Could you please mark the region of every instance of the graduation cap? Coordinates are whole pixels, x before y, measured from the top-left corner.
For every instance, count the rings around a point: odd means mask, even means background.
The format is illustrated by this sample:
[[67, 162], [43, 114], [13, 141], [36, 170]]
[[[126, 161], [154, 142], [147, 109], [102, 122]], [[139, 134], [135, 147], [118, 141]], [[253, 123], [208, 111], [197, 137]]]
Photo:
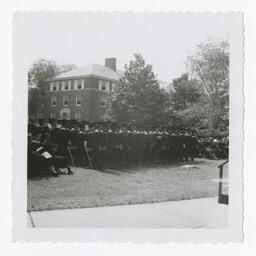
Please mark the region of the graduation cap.
[[32, 118], [30, 118], [28, 122], [32, 124], [36, 123], [34, 122], [36, 121]]
[[68, 124], [68, 120], [64, 119], [62, 120], [61, 121], [61, 125], [66, 127]]
[[91, 123], [89, 121], [85, 120], [84, 120], [80, 122], [82, 123], [81, 124], [85, 125], [89, 125]]
[[118, 127], [118, 122], [114, 121], [110, 123], [110, 126], [111, 130], [116, 130]]
[[38, 119], [38, 121], [39, 125], [43, 125], [44, 123], [44, 119]]
[[128, 123], [127, 128], [128, 130], [132, 130], [134, 127], [133, 123]]
[[103, 129], [110, 129], [110, 128], [112, 124], [112, 122], [110, 121], [105, 121], [102, 123]]
[[97, 121], [97, 125], [99, 128], [103, 128], [105, 124], [104, 125], [104, 121], [99, 121], [98, 123]]
[[54, 118], [50, 118], [48, 121], [48, 123], [52, 124], [56, 122], [56, 119]]
[[112, 124], [112, 121], [108, 120], [109, 121], [104, 121], [104, 124], [109, 126], [110, 125]]
[[88, 126], [92, 129], [99, 129], [100, 125], [99, 122], [94, 122], [90, 123], [90, 126]]
[[187, 131], [185, 132], [192, 132], [192, 130], [193, 129], [189, 128], [184, 129]]
[[119, 127], [122, 129], [127, 129], [127, 124], [123, 123], [120, 123]]

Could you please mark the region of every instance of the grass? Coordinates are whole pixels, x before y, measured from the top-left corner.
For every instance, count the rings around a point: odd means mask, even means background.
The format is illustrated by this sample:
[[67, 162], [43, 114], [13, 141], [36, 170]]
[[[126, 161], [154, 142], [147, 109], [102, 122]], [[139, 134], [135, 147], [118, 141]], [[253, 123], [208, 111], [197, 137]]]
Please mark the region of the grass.
[[[62, 175], [58, 177], [39, 178], [28, 180], [28, 211], [33, 211], [74, 208], [94, 207], [114, 205], [120, 205], [148, 203], [189, 199], [216, 196], [218, 192], [218, 183], [211, 180], [218, 178], [218, 165], [224, 161], [221, 160], [196, 159], [193, 163], [183, 163], [168, 165], [164, 165], [137, 167], [127, 169], [98, 171], [80, 168], [72, 168], [74, 175]], [[193, 164], [194, 168], [183, 167], [184, 165]]]

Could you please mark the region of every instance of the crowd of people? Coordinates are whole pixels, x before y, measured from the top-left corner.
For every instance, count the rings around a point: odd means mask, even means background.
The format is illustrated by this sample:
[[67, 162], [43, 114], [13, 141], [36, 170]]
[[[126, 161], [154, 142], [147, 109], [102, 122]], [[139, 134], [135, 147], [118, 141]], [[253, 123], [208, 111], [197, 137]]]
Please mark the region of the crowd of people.
[[[157, 127], [138, 127], [131, 124], [127, 125], [110, 122], [101, 122], [93, 123], [51, 119], [47, 123], [43, 120], [29, 120], [28, 127], [28, 175], [37, 175], [40, 173], [48, 173], [56, 176], [63, 173], [71, 175], [72, 173], [70, 166], [76, 166], [89, 167], [94, 169], [117, 168], [127, 167], [131, 165], [154, 163], [165, 163], [183, 161], [193, 161], [195, 157], [204, 157], [212, 159], [224, 158], [228, 157], [228, 138], [206, 137], [199, 137], [194, 129], [179, 129], [167, 126]], [[66, 168], [65, 172], [60, 170]]]

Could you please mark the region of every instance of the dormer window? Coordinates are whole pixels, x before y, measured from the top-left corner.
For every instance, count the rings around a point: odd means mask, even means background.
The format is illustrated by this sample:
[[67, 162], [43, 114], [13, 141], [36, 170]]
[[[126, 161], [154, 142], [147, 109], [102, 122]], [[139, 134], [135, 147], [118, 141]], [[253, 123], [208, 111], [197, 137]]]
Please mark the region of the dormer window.
[[99, 80], [99, 90], [108, 91], [110, 91], [110, 82], [108, 81]]
[[50, 82], [50, 91], [58, 91], [59, 89], [59, 82]]
[[99, 90], [101, 90], [105, 91], [106, 89], [106, 88], [105, 84], [103, 80], [99, 80]]
[[75, 86], [75, 90], [80, 90], [84, 89], [84, 79], [77, 79], [76, 81], [75, 79], [74, 86], [75, 84], [74, 88]]
[[62, 81], [62, 90], [65, 91], [71, 90], [71, 81], [70, 80], [68, 81]]

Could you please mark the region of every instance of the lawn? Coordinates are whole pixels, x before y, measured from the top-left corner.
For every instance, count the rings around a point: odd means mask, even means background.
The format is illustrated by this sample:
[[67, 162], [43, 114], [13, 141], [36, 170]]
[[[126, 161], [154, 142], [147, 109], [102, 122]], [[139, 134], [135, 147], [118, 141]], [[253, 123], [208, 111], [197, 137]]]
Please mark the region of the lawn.
[[[194, 162], [165, 165], [135, 167], [127, 169], [98, 171], [80, 168], [72, 168], [74, 175], [62, 175], [55, 178], [53, 177], [32, 179], [28, 180], [28, 211], [34, 211], [58, 209], [75, 208], [94, 207], [112, 205], [120, 205], [148, 203], [179, 200], [217, 196], [218, 190], [218, 183], [211, 180], [218, 178], [218, 166], [223, 160], [196, 159]], [[189, 167], [185, 165], [193, 165], [193, 167]]]

